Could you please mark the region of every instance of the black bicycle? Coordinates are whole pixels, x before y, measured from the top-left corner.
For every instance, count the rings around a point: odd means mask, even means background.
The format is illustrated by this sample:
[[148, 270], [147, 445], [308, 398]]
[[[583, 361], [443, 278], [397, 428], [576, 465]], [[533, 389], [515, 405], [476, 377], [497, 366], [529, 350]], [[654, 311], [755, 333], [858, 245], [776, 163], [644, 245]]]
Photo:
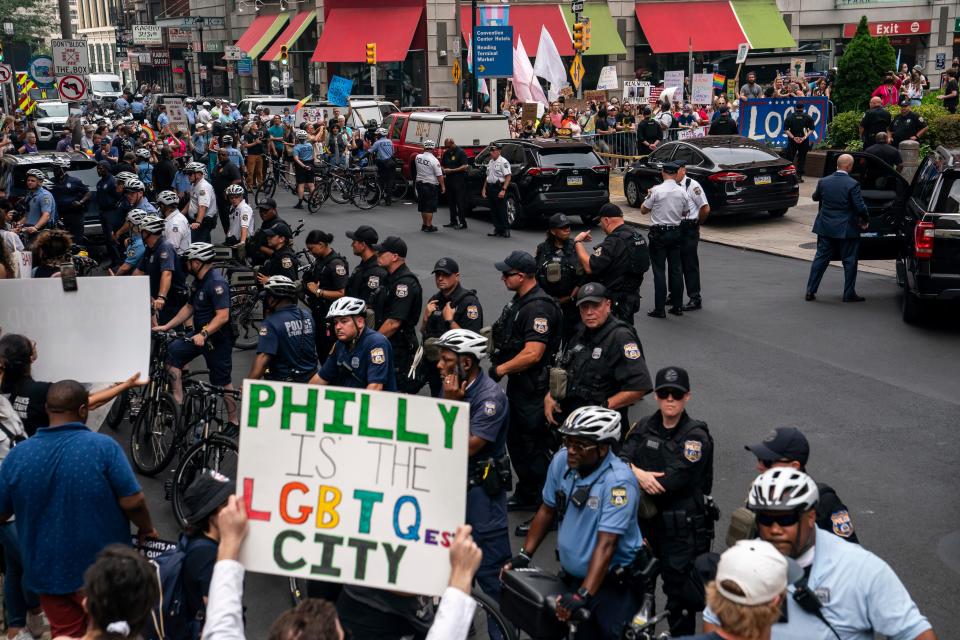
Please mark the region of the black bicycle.
[[172, 395], [170, 377], [166, 364], [166, 353], [171, 342], [184, 336], [183, 331], [152, 332], [151, 358], [148, 384], [140, 389], [127, 392], [122, 400], [118, 397], [107, 418], [108, 424], [119, 424], [124, 414], [129, 412], [133, 425], [130, 437], [131, 460], [137, 471], [144, 475], [151, 476], [162, 470], [163, 450], [162, 442], [167, 433], [173, 433], [179, 418], [179, 408]]

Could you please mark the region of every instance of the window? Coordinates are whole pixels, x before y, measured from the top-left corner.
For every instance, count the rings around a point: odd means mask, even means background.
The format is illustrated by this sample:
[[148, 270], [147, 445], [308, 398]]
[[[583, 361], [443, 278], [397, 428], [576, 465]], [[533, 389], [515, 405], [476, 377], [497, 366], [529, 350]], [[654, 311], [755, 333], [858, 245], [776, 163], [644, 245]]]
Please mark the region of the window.
[[677, 151], [671, 160], [676, 161], [682, 161], [688, 165], [692, 165], [696, 164], [694, 160], [695, 155], [693, 149], [686, 145], [677, 145]]
[[481, 152], [475, 157], [475, 166], [485, 166], [489, 161], [490, 154], [489, 149], [486, 149]]
[[505, 144], [502, 148], [502, 156], [506, 158], [512, 165], [521, 165], [525, 162], [525, 157], [523, 149], [520, 145], [512, 144]]
[[[396, 118], [395, 116], [390, 116], [385, 118], [380, 125], [380, 127], [390, 131], [393, 125]], [[392, 138], [395, 134], [391, 133]]]
[[729, 166], [748, 164], [755, 162], [765, 162], [778, 159], [780, 157], [762, 148], [750, 145], [735, 146], [710, 147], [703, 150], [706, 156], [712, 160], [715, 164]]
[[590, 168], [604, 164], [603, 162], [591, 149], [587, 148], [582, 151], [576, 151], [568, 149], [562, 150], [558, 150], [540, 149], [540, 161], [542, 166], [581, 168]]
[[391, 139], [395, 141], [400, 141], [403, 128], [406, 123], [409, 122], [409, 118], [397, 118], [396, 125], [395, 123], [394, 129], [391, 135]]
[[671, 156], [676, 148], [677, 145], [668, 145], [655, 150], [649, 157], [649, 161], [654, 162], [666, 162]]
[[[930, 155], [924, 160], [919, 169], [914, 184], [913, 194], [920, 208], [925, 211], [930, 211], [930, 201], [940, 173], [936, 155]], [[947, 197], [949, 200], [949, 193]]]

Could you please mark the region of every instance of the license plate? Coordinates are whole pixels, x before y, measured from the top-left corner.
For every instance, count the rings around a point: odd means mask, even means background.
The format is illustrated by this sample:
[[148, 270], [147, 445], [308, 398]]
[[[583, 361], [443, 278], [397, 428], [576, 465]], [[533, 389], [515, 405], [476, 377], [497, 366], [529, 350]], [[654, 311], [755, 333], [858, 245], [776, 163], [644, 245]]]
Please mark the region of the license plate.
[[568, 176], [566, 179], [567, 186], [583, 186], [583, 176]]
[[755, 176], [754, 181], [754, 185], [762, 185], [771, 184], [772, 180], [771, 176], [764, 176]]

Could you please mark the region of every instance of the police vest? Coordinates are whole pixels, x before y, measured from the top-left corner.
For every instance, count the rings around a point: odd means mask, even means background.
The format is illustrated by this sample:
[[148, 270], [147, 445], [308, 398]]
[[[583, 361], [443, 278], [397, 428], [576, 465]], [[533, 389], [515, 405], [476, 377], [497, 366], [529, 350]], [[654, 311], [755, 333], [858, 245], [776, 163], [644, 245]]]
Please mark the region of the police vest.
[[602, 356], [611, 349], [622, 354], [623, 345], [609, 340], [615, 329], [621, 326], [633, 330], [628, 324], [611, 315], [605, 325], [595, 334], [587, 335], [585, 326], [581, 326], [571, 341], [572, 347], [568, 349], [561, 360], [561, 365], [567, 372], [568, 385], [566, 399], [577, 398], [589, 405], [600, 405], [617, 391], [612, 385], [616, 384], [608, 365], [608, 359]]
[[610, 292], [631, 293], [636, 293], [642, 282], [643, 275], [650, 267], [649, 250], [646, 240], [638, 228], [627, 224], [623, 224], [616, 228], [610, 235], [619, 238], [621, 242], [621, 249], [618, 253], [605, 278], [603, 283]]
[[648, 416], [635, 425], [628, 437], [642, 439], [636, 458], [630, 462], [647, 471], [668, 472], [681, 468], [683, 458], [690, 460], [692, 455], [701, 455], [702, 452], [685, 451], [686, 437], [693, 431], [698, 429], [703, 432], [711, 446], [710, 455], [705, 462], [705, 466], [700, 486], [677, 494], [663, 494], [654, 497], [656, 502], [669, 501], [676, 506], [679, 498], [686, 508], [699, 512], [703, 510], [704, 502], [702, 498], [712, 492], [713, 466], [713, 440], [705, 422], [685, 417], [680, 425], [669, 431], [667, 437], [663, 437], [649, 425], [653, 416]]
[[544, 258], [537, 267], [536, 280], [546, 293], [556, 298], [569, 296], [578, 283], [583, 272], [582, 266], [577, 258], [574, 243], [566, 242], [562, 248], [556, 248], [552, 242], [547, 242], [540, 246], [544, 248]]
[[[346, 262], [337, 252], [332, 251], [327, 256], [316, 261], [310, 271], [304, 274], [303, 282], [317, 282], [320, 289], [329, 289], [330, 278], [327, 274], [329, 269], [335, 269], [336, 265], [332, 264], [335, 260], [339, 260], [344, 270], [344, 276], [346, 272]], [[307, 302], [314, 314], [324, 318], [332, 302], [328, 300], [312, 295], [311, 296], [304, 286]]]
[[[443, 308], [448, 300], [441, 294], [437, 299], [437, 305], [435, 310], [427, 319], [424, 335], [425, 338], [435, 337], [439, 337], [449, 329], [449, 323], [443, 319]], [[476, 300], [476, 290], [466, 290], [463, 286], [458, 286], [453, 297], [449, 299], [449, 303], [455, 311], [460, 308], [461, 303], [466, 297], [473, 296]]]
[[350, 275], [347, 284], [347, 295], [361, 299], [367, 303], [368, 307], [372, 309], [375, 296], [382, 287], [386, 279], [385, 270], [379, 266], [374, 258], [368, 263], [362, 261]]
[[[555, 311], [555, 321], [561, 317], [561, 313], [558, 303], [542, 289], [537, 288], [518, 300], [514, 299], [503, 309], [501, 315], [492, 327], [494, 346], [494, 352], [491, 358], [492, 362], [498, 365], [515, 357], [524, 348], [524, 341], [522, 337], [517, 335], [515, 331], [515, 324], [523, 307], [536, 300], [546, 301]], [[559, 331], [551, 330], [547, 349], [540, 363], [546, 363], [556, 351], [559, 341]]]

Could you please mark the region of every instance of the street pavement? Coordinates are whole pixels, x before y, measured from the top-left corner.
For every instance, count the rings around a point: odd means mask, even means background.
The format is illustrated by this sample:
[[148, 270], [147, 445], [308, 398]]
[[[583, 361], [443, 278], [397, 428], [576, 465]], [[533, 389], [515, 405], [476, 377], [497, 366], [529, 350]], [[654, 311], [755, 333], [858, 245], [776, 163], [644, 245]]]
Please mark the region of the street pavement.
[[[693, 394], [689, 414], [706, 421], [716, 442], [714, 495], [723, 512], [714, 549], [721, 550], [731, 511], [742, 503], [755, 472], [754, 461], [743, 445], [760, 440], [775, 426], [797, 426], [807, 434], [813, 448], [809, 470], [815, 478], [833, 485], [848, 506], [863, 545], [889, 561], [942, 638], [951, 637], [960, 564], [960, 502], [957, 498], [957, 424], [960, 372], [960, 312], [947, 308], [931, 326], [915, 327], [902, 323], [899, 313], [899, 291], [892, 277], [862, 273], [857, 289], [868, 301], [857, 305], [841, 304], [842, 270], [828, 269], [816, 303], [802, 300], [809, 262], [711, 244], [700, 244], [705, 309], [676, 318], [652, 319], [645, 316], [652, 304], [652, 275], [648, 272], [636, 324], [651, 373], [666, 365], [681, 365], [690, 371]], [[424, 284], [425, 298], [434, 290], [430, 269], [438, 258], [451, 255], [461, 264], [464, 285], [477, 291], [489, 325], [509, 298], [493, 265], [515, 249], [533, 250], [544, 237], [543, 228], [513, 232], [512, 239], [486, 238], [491, 226], [484, 212], [469, 220], [470, 230], [421, 234], [420, 219], [412, 203], [365, 212], [328, 203], [315, 215], [293, 210], [290, 195], [279, 196], [282, 217], [292, 223], [304, 217], [307, 230], [321, 228], [335, 235], [334, 247], [355, 264], [344, 232], [371, 223], [382, 236], [401, 235], [409, 245], [408, 263]], [[271, 622], [289, 603], [285, 579], [248, 573], [245, 590], [247, 638], [265, 638]], [[163, 477], [141, 479], [162, 537], [171, 540], [178, 535], [169, 504], [163, 498]], [[254, 352], [235, 352], [233, 379], [239, 384], [250, 365]], [[556, 567], [552, 534], [534, 558], [539, 565]], [[632, 421], [657, 409], [651, 397], [633, 409]], [[130, 426], [124, 425], [116, 436], [127, 447]], [[511, 528], [523, 519], [523, 514], [511, 514]], [[434, 224], [447, 222], [447, 212], [439, 212]], [[603, 233], [594, 230], [593, 241], [600, 242]], [[515, 551], [523, 541], [512, 537]], [[301, 249], [306, 233], [295, 242]]]

